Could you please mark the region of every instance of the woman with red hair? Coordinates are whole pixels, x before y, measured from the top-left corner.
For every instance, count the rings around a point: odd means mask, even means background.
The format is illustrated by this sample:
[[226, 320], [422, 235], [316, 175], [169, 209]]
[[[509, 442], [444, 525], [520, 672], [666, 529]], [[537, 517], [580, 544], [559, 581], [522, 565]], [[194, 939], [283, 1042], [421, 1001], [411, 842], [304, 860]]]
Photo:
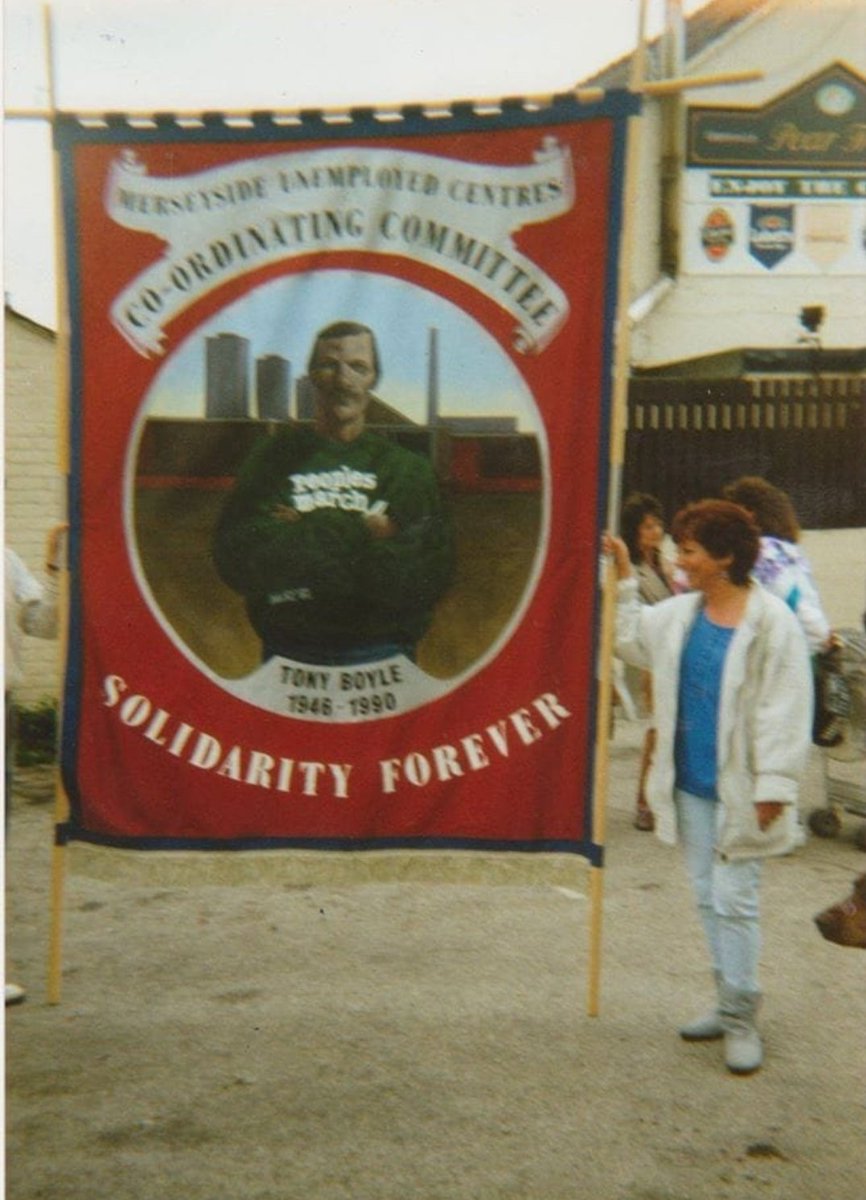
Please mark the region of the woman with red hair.
[[797, 843], [796, 805], [799, 779], [810, 746], [811, 682], [806, 642], [792, 610], [750, 577], [759, 551], [759, 532], [747, 510], [729, 501], [706, 500], [686, 506], [673, 520], [672, 533], [678, 551], [677, 564], [692, 590], [652, 606], [641, 605], [627, 548], [621, 539], [606, 537], [605, 550], [613, 554], [619, 582], [616, 654], [627, 662], [653, 671], [656, 749], [646, 788], [660, 840], [683, 847], [716, 978], [718, 999], [712, 1011], [679, 1030], [686, 1040], [707, 1041], [724, 1037], [727, 1069], [745, 1075], [759, 1069], [764, 1054], [755, 1021], [760, 998], [758, 971], [760, 953], [759, 890], [763, 858], [790, 852]]

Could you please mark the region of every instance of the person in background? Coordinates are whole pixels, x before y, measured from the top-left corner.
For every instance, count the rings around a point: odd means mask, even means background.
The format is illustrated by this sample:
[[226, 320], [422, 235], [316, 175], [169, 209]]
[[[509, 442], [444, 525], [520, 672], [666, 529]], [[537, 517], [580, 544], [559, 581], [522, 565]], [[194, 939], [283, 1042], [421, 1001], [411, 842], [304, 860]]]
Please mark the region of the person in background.
[[794, 506], [788, 494], [761, 477], [743, 476], [723, 488], [724, 498], [742, 506], [750, 513], [760, 532], [760, 550], [753, 574], [762, 585], [785, 602], [796, 615], [806, 637], [812, 654], [822, 653], [832, 646], [832, 637], [829, 622], [824, 613], [809, 563], [799, 546], [800, 530]]
[[[753, 575], [770, 591], [784, 600], [796, 615], [806, 637], [812, 660], [815, 699], [813, 741], [820, 746], [834, 746], [840, 738], [834, 705], [827, 694], [836, 680], [830, 657], [838, 644], [823, 609], [810, 565], [799, 546], [800, 527], [793, 503], [788, 494], [761, 477], [747, 476], [733, 481], [723, 489], [725, 497], [740, 504], [750, 512], [761, 532], [761, 548]], [[805, 840], [805, 830], [800, 836]]]
[[[638, 584], [638, 595], [643, 604], [651, 605], [670, 597], [674, 591], [671, 570], [662, 553], [662, 545], [665, 534], [662, 505], [657, 498], [647, 493], [633, 493], [626, 498], [621, 513], [620, 528]], [[644, 737], [633, 827], [642, 831], [652, 831], [654, 826], [653, 815], [646, 801], [645, 786], [655, 743], [655, 730], [651, 724]], [[642, 681], [647, 712], [652, 712], [652, 686], [650, 673], [643, 672]]]
[[685, 506], [674, 518], [671, 531], [678, 548], [677, 564], [692, 590], [650, 606], [640, 604], [637, 582], [624, 540], [606, 536], [603, 550], [613, 555], [619, 586], [615, 651], [623, 660], [653, 671], [657, 747], [647, 782], [647, 798], [655, 816], [657, 836], [666, 844], [682, 844], [718, 987], [713, 1010], [679, 1029], [682, 1037], [692, 1042], [724, 1038], [727, 1069], [738, 1075], [759, 1070], [764, 1054], [755, 1020], [761, 996], [758, 974], [760, 953], [759, 896], [762, 864], [765, 857], [790, 853], [797, 843], [796, 805], [799, 781], [811, 742], [811, 691], [807, 645], [792, 610], [750, 576], [759, 552], [759, 532], [747, 511], [726, 500], [707, 500]]
[[[24, 680], [22, 635], [53, 639], [58, 633], [58, 582], [60, 567], [61, 539], [67, 527], [59, 524], [49, 532], [46, 553], [45, 580], [42, 584], [35, 578], [19, 555], [5, 546], [4, 559], [5, 609], [5, 808], [7, 823], [11, 802], [11, 790], [16, 749], [17, 715], [14, 691]], [[5, 1005], [20, 1003], [26, 996], [24, 988], [7, 980], [4, 984]]]

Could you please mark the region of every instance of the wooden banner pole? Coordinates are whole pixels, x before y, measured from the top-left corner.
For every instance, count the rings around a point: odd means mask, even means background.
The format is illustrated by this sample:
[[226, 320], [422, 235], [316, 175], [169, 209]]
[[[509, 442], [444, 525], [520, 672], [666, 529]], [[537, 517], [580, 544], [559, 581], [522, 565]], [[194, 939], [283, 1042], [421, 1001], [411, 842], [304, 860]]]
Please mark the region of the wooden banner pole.
[[753, 82], [763, 80], [766, 74], [761, 70], [750, 69], [734, 72], [728, 72], [716, 75], [698, 76], [684, 76], [644, 82], [637, 90], [646, 95], [656, 97], [674, 94], [688, 90]]
[[[52, 150], [55, 229], [56, 312], [57, 334], [55, 345], [56, 390], [58, 419], [58, 452], [61, 479], [65, 484], [69, 474], [68, 406], [69, 402], [68, 369], [69, 336], [65, 281], [65, 258], [63, 248], [63, 225], [58, 153]], [[62, 924], [67, 849], [54, 841], [51, 860], [50, 911], [47, 995], [48, 1004], [59, 1004], [61, 996], [62, 958]], [[54, 34], [51, 5], [43, 7], [43, 21], [50, 114], [52, 119], [57, 113], [55, 85]], [[61, 679], [68, 643], [69, 588], [65, 557], [61, 563], [60, 625], [58, 658], [61, 665]], [[54, 830], [69, 818], [69, 806], [57, 762], [54, 774]], [[62, 730], [62, 697], [58, 727]]]
[[[629, 116], [626, 134], [625, 167], [614, 336], [613, 384], [610, 439], [609, 481], [606, 519], [608, 528], [617, 528], [624, 454], [630, 355], [629, 314], [637, 184], [639, 165], [639, 132], [642, 118], [638, 116]], [[599, 658], [597, 721], [593, 786], [592, 843], [603, 848], [605, 840], [609, 742], [612, 705], [612, 668], [616, 586], [612, 568], [607, 568], [603, 582]], [[600, 1009], [600, 995], [603, 903], [603, 866], [590, 866], [588, 1016], [598, 1016]], [[630, 91], [640, 92], [645, 74], [647, 0], [640, 0], [637, 46], [631, 64]]]
[[[690, 89], [714, 87], [758, 81], [765, 77], [764, 71], [751, 69], [703, 76], [682, 77], [644, 82], [637, 86], [631, 84], [629, 89], [648, 96], [661, 96]], [[12, 107], [4, 110], [4, 120], [51, 120], [57, 111], [47, 108]], [[607, 90], [601, 87], [578, 87], [570, 91], [578, 102], [587, 104], [598, 103], [606, 97]], [[453, 101], [424, 101], [419, 105], [426, 116], [446, 116], [454, 105]], [[471, 99], [470, 104], [479, 113], [499, 111], [503, 97]], [[374, 116], [380, 120], [399, 119], [403, 105], [370, 106]], [[82, 121], [101, 121], [105, 119], [105, 110], [75, 109], [65, 113]], [[173, 109], [171, 115], [180, 122], [194, 122], [203, 119], [202, 108], [192, 109]], [[352, 119], [350, 109], [320, 109], [325, 120], [340, 124]], [[301, 112], [297, 109], [272, 109], [266, 114], [277, 121], [301, 121]], [[554, 98], [552, 94], [531, 94], [520, 98], [523, 104], [540, 108], [550, 105]], [[154, 110], [125, 110], [121, 115], [131, 122], [148, 122], [154, 118]], [[253, 113], [248, 109], [220, 109], [220, 116], [227, 121], [252, 119]]]

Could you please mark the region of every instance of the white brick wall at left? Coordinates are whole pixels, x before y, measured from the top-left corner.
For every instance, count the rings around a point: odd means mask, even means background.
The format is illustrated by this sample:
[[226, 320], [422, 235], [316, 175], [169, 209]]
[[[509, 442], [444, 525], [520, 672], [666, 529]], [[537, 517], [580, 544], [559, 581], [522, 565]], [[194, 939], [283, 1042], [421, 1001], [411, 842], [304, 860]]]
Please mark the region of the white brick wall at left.
[[[56, 349], [56, 335], [6, 309], [5, 316], [5, 542], [21, 556], [37, 579], [43, 580], [46, 535], [51, 526], [65, 519], [65, 486], [60, 473]], [[24, 641], [26, 679], [17, 691], [19, 703], [29, 705], [58, 696], [60, 685], [58, 643], [27, 636]]]

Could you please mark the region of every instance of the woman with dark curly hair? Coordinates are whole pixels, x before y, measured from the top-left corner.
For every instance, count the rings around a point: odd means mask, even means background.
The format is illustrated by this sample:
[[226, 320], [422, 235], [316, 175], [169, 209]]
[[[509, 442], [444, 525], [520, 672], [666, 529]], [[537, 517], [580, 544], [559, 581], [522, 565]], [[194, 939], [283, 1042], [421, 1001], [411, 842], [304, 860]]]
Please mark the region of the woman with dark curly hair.
[[605, 538], [605, 550], [614, 556], [619, 583], [616, 653], [626, 661], [653, 671], [657, 744], [646, 790], [661, 841], [682, 844], [716, 978], [718, 1002], [711, 1012], [681, 1028], [681, 1036], [693, 1042], [724, 1038], [727, 1069], [748, 1075], [760, 1067], [764, 1053], [755, 1022], [760, 996], [758, 969], [760, 952], [759, 889], [763, 858], [788, 853], [797, 843], [796, 807], [798, 783], [810, 745], [811, 687], [806, 643], [792, 611], [750, 577], [759, 549], [759, 532], [746, 509], [727, 501], [709, 500], [688, 505], [674, 518], [672, 533], [678, 549], [677, 563], [692, 590], [649, 607], [640, 604], [627, 546], [620, 538]]
[[[674, 591], [671, 572], [661, 552], [665, 529], [661, 501], [647, 493], [633, 493], [626, 498], [621, 511], [620, 528], [638, 583], [638, 595], [643, 604], [653, 604], [670, 597]], [[640, 831], [653, 831], [654, 819], [646, 799], [645, 785], [655, 745], [655, 730], [651, 725], [645, 732], [633, 825]], [[644, 671], [642, 680], [647, 710], [652, 711], [651, 675]]]
[[670, 568], [662, 554], [665, 526], [661, 502], [655, 497], [647, 493], [632, 493], [624, 500], [620, 520], [621, 536], [626, 545], [637, 577], [640, 597], [644, 603], [653, 604], [674, 594]]
[[724, 498], [742, 506], [751, 514], [761, 534], [759, 554], [753, 572], [755, 578], [774, 594], [784, 600], [796, 615], [806, 636], [812, 653], [818, 653], [828, 648], [831, 642], [830, 624], [824, 613], [809, 563], [799, 547], [800, 529], [794, 506], [788, 494], [760, 476], [743, 476], [722, 488]]

